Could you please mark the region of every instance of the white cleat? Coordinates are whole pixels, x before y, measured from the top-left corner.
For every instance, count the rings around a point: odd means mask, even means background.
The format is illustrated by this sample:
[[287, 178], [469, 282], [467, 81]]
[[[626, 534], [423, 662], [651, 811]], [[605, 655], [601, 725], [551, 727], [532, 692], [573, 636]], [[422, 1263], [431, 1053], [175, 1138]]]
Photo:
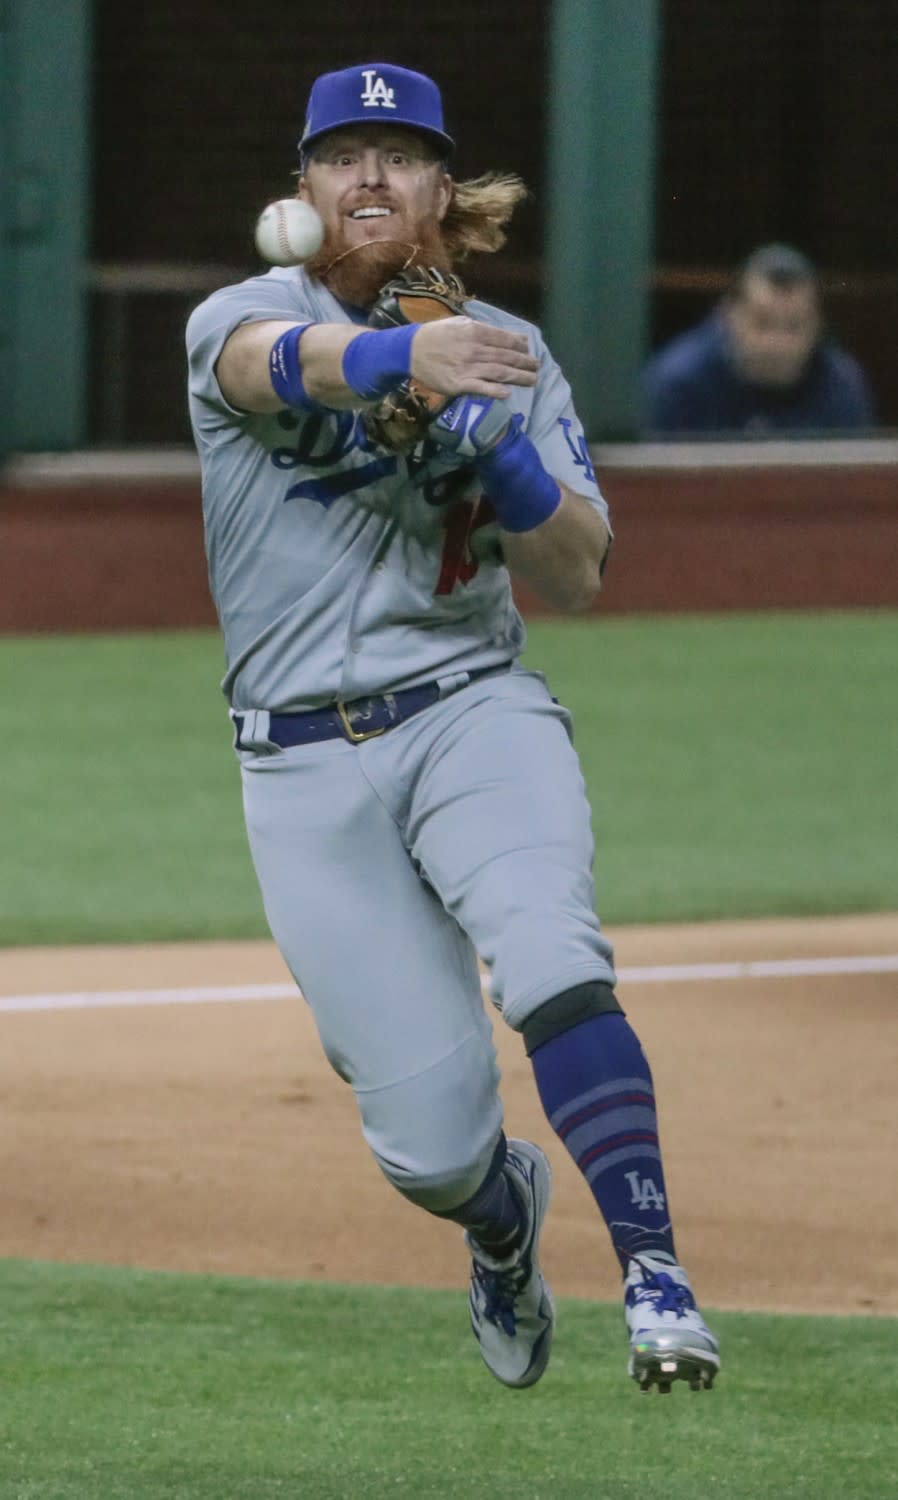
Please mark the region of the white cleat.
[[551, 1168], [543, 1152], [530, 1142], [512, 1139], [509, 1143], [505, 1169], [512, 1179], [514, 1190], [526, 1207], [526, 1229], [522, 1245], [507, 1259], [499, 1261], [484, 1253], [466, 1232], [465, 1239], [472, 1256], [469, 1304], [471, 1323], [485, 1363], [495, 1377], [509, 1387], [524, 1388], [538, 1382], [548, 1363], [554, 1327], [554, 1302], [538, 1264], [538, 1242], [551, 1191]]
[[629, 1374], [645, 1393], [657, 1384], [659, 1393], [669, 1393], [673, 1381], [687, 1381], [692, 1390], [710, 1389], [720, 1366], [717, 1341], [702, 1319], [683, 1268], [645, 1254], [630, 1259], [625, 1285], [625, 1316], [630, 1335]]

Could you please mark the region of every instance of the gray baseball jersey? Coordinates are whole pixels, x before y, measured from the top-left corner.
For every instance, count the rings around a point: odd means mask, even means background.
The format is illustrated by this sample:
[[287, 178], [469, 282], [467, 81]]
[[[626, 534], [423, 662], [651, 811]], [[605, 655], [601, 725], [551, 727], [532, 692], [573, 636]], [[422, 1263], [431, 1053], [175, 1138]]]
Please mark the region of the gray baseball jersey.
[[[498, 534], [471, 468], [426, 443], [402, 457], [369, 445], [359, 413], [286, 411], [263, 415], [237, 412], [224, 400], [214, 369], [227, 337], [242, 323], [263, 320], [353, 322], [346, 308], [301, 269], [277, 269], [215, 293], [193, 312], [188, 325], [190, 414], [201, 463], [210, 583], [225, 638], [227, 669], [223, 687], [233, 709], [285, 711], [382, 692], [509, 660], [520, 654], [526, 633], [512, 598]], [[466, 309], [476, 319], [524, 334], [541, 365], [535, 388], [515, 388], [510, 403], [550, 472], [606, 514], [567, 382], [534, 326], [490, 305], [471, 300]]]
[[[226, 642], [225, 692], [242, 721], [239, 749], [248, 837], [271, 930], [313, 1012], [328, 1058], [356, 1091], [365, 1137], [387, 1177], [416, 1202], [438, 1210], [466, 1200], [483, 1179], [501, 1129], [498, 1077], [479, 985], [477, 954], [490, 968], [492, 998], [515, 1028], [559, 990], [592, 980], [614, 981], [612, 954], [595, 914], [590, 813], [566, 715], [540, 677], [517, 666], [469, 682], [468, 671], [513, 664], [525, 640], [495, 526], [473, 473], [427, 443], [402, 458], [368, 444], [359, 415], [351, 412], [242, 413], [229, 407], [217, 384], [215, 365], [228, 334], [247, 320], [353, 321], [339, 302], [301, 271], [278, 270], [215, 293], [190, 317], [190, 410], [201, 460], [210, 579]], [[606, 513], [566, 382], [534, 326], [474, 301], [471, 316], [524, 333], [541, 364], [535, 389], [515, 389], [511, 402], [550, 472]], [[355, 745], [341, 739], [279, 747], [266, 738], [271, 715], [408, 687], [439, 679], [442, 699], [382, 735]]]

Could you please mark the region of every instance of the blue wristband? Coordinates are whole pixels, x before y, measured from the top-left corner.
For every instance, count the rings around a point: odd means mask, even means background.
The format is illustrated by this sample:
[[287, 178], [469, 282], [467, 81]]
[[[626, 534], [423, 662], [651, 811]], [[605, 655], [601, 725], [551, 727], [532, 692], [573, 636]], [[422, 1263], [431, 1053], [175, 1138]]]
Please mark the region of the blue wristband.
[[411, 342], [418, 329], [418, 324], [410, 324], [395, 328], [367, 331], [357, 335], [345, 348], [342, 361], [342, 375], [347, 385], [364, 400], [376, 400], [393, 390], [410, 376]]
[[519, 414], [512, 419], [509, 430], [494, 447], [476, 461], [476, 469], [483, 482], [487, 497], [491, 502], [500, 526], [508, 532], [521, 533], [535, 529], [553, 514], [561, 502], [561, 490], [559, 484], [545, 469], [535, 446], [522, 429], [523, 418]]
[[269, 370], [271, 384], [277, 396], [288, 407], [320, 412], [328, 409], [309, 396], [304, 387], [299, 349], [299, 341], [310, 324], [302, 324], [291, 328], [277, 338], [270, 349]]

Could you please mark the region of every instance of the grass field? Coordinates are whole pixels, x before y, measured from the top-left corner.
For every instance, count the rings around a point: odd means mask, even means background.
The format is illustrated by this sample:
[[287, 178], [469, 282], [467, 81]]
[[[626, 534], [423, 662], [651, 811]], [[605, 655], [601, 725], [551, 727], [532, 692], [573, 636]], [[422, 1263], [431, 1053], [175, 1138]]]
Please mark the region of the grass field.
[[[482, 1368], [468, 1329], [463, 1294], [218, 1279], [0, 1261], [0, 1497], [4, 1500], [385, 1500], [706, 1500], [885, 1500], [898, 1492], [898, 1431], [894, 1419], [894, 1320], [708, 1314], [723, 1341], [724, 1373], [713, 1393], [642, 1397], [624, 1375], [626, 1348], [620, 1307], [563, 1302], [553, 1366], [536, 1392], [506, 1392]], [[595, 813], [599, 907], [608, 922], [898, 909], [896, 613], [547, 622], [532, 626], [528, 664], [546, 671], [554, 692], [574, 710], [578, 745]], [[0, 944], [264, 935], [265, 928], [242, 829], [238, 774], [217, 682], [223, 664], [216, 635], [190, 634], [5, 640], [0, 645], [13, 730], [5, 736], [0, 867]]]
[[7, 1500], [388, 1500], [481, 1500], [770, 1500], [885, 1500], [897, 1492], [898, 1432], [894, 1420], [894, 1324], [888, 1320], [715, 1315], [728, 1363], [713, 1392], [642, 1396], [623, 1373], [626, 1349], [620, 1308], [562, 1302], [555, 1356], [545, 1380], [533, 1392], [507, 1392], [483, 1369], [469, 1332], [463, 1294], [279, 1284], [8, 1262], [0, 1267], [3, 1346], [0, 1494]]
[[[531, 626], [528, 664], [546, 671], [554, 692], [574, 710], [577, 742], [595, 812], [598, 906], [607, 923], [898, 909], [894, 830], [898, 822], [898, 697], [894, 690], [898, 613], [874, 612], [540, 622]], [[264, 935], [266, 930], [243, 833], [237, 768], [229, 747], [229, 728], [217, 685], [223, 667], [217, 635], [199, 632], [112, 637], [8, 638], [0, 646], [14, 722], [5, 739], [0, 867], [0, 944]]]

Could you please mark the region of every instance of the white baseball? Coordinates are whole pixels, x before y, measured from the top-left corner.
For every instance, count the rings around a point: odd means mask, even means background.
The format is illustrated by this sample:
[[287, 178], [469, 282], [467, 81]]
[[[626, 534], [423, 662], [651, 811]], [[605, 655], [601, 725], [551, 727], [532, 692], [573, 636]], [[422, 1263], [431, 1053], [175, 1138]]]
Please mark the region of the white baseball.
[[260, 215], [255, 228], [255, 244], [259, 253], [266, 261], [277, 266], [286, 267], [297, 265], [311, 257], [320, 247], [323, 237], [323, 224], [317, 212], [309, 203], [299, 199], [281, 199], [269, 204]]

